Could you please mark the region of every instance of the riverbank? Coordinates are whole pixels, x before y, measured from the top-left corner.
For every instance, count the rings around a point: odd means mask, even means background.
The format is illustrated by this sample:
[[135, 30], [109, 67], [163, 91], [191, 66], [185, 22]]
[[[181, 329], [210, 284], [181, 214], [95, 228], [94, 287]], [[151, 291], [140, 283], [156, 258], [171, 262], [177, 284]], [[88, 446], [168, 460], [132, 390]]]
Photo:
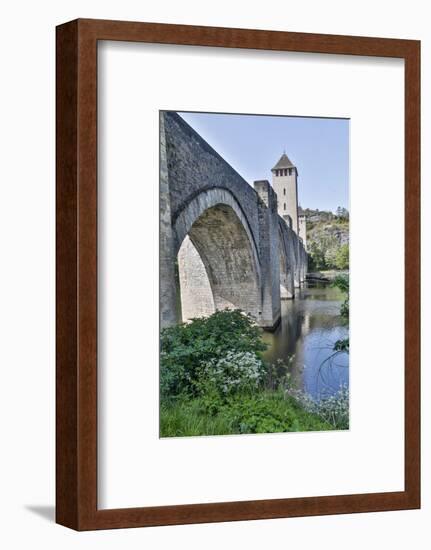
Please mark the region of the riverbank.
[[321, 270], [320, 271], [308, 272], [306, 278], [307, 281], [330, 282], [334, 281], [336, 277], [341, 276], [349, 276], [349, 270]]
[[164, 329], [161, 334], [160, 403], [160, 437], [172, 437], [191, 436], [338, 430], [348, 428], [348, 391], [319, 401], [314, 399], [307, 392], [301, 391], [292, 378], [292, 368], [293, 357], [287, 356], [286, 360], [264, 361], [263, 356], [269, 346], [263, 340], [262, 331], [250, 317], [237, 310], [232, 311], [224, 310], [205, 318], [195, 319], [188, 323]]

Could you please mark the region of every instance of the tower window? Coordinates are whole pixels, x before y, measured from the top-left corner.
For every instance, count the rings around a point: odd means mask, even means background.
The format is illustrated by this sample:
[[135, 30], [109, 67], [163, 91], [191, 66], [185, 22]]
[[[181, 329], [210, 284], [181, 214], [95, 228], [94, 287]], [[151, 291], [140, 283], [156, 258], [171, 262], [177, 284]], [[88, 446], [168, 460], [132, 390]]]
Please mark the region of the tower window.
[[286, 190], [287, 189], [283, 188], [283, 195], [286, 195]]
[[286, 203], [284, 203], [284, 210], [286, 210]]
[[289, 169], [289, 175], [293, 174], [292, 173], [292, 169], [290, 167]]
[[287, 169], [284, 170], [284, 175], [287, 175]]

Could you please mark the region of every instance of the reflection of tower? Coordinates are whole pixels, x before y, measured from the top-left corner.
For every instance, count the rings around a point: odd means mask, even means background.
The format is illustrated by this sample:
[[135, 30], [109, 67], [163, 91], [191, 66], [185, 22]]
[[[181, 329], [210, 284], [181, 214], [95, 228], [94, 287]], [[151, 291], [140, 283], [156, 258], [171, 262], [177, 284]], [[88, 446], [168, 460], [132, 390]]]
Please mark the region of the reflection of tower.
[[278, 203], [278, 213], [281, 217], [290, 216], [292, 223], [292, 229], [299, 235], [298, 218], [298, 204], [297, 181], [298, 174], [297, 169], [284, 152], [276, 165], [271, 169], [273, 176], [273, 187], [277, 195]]
[[304, 309], [304, 314], [302, 326], [302, 331], [304, 336], [308, 334], [310, 334], [309, 333], [311, 329], [311, 316], [309, 311], [305, 310]]

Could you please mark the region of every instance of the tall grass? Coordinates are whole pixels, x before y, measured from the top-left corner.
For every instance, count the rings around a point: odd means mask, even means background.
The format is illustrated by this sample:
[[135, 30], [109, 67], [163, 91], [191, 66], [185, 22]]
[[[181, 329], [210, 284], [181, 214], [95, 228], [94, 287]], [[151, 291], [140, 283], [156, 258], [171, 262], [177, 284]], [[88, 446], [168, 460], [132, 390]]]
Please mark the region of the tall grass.
[[160, 409], [160, 437], [170, 437], [231, 434], [235, 432], [232, 426], [232, 420], [222, 415], [211, 416], [205, 409], [200, 399], [190, 399], [188, 400], [182, 400], [162, 401]]
[[200, 398], [188, 399], [165, 400], [161, 403], [160, 414], [160, 437], [169, 437], [255, 433], [268, 433], [306, 431], [318, 431], [334, 429], [331, 425], [316, 414], [306, 411], [295, 399], [285, 396], [282, 391], [262, 391], [252, 394], [237, 395], [222, 403], [215, 409], [208, 409], [205, 400]]

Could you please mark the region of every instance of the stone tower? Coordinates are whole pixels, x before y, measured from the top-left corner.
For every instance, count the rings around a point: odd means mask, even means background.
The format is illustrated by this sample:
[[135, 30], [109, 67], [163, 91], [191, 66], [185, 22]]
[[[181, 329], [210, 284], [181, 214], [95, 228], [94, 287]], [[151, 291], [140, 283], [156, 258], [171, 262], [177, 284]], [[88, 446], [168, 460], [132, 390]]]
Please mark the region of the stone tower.
[[273, 180], [273, 187], [278, 199], [278, 214], [284, 218], [290, 216], [292, 223], [292, 228], [298, 236], [299, 232], [298, 219], [298, 204], [297, 181], [298, 173], [297, 169], [284, 152], [276, 165], [272, 168]]

